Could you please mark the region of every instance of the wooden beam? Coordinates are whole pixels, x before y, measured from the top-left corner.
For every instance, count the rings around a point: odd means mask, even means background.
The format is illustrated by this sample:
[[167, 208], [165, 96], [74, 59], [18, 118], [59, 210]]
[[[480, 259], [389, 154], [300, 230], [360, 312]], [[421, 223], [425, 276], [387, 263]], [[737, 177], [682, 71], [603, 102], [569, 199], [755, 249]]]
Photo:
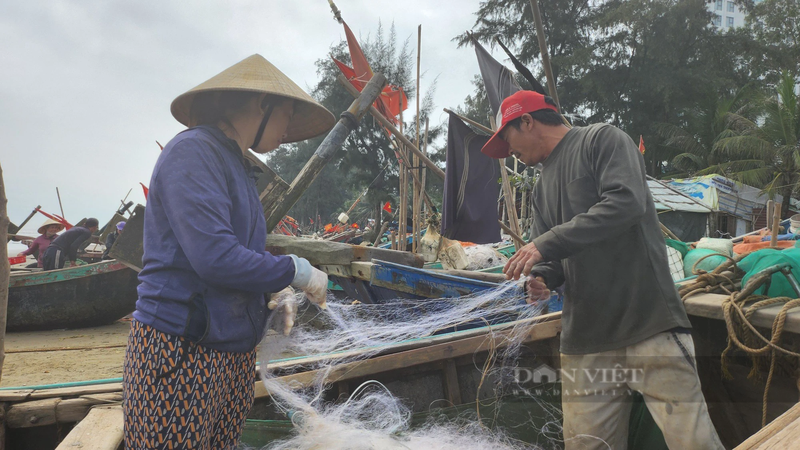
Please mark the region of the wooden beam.
[[357, 128], [362, 118], [370, 108], [375, 109], [372, 105], [386, 84], [386, 78], [380, 73], [374, 75], [360, 93], [355, 96], [355, 100], [326, 137], [292, 182], [280, 201], [275, 202], [275, 207], [270, 211], [266, 213], [267, 219], [267, 229], [269, 233], [293, 206], [313, 182], [332, 157], [341, 146], [352, 130]]
[[444, 387], [446, 398], [453, 406], [462, 404], [459, 381], [458, 383], [458, 375], [455, 362], [452, 358], [446, 360], [444, 364], [443, 375]]
[[58, 446], [55, 450], [73, 450], [77, 449], [98, 450], [116, 450], [122, 445], [124, 424], [124, 418], [121, 406], [102, 406], [92, 408], [88, 415], [76, 425]]
[[426, 269], [433, 272], [442, 273], [455, 276], [496, 283], [503, 283], [507, 280], [504, 274], [500, 273], [481, 272], [468, 270], [446, 269]]
[[[373, 117], [387, 129], [411, 151], [420, 158], [421, 162], [425, 164], [432, 172], [442, 179], [445, 179], [445, 172], [440, 168], [427, 157], [390, 122], [372, 105], [369, 110]], [[340, 74], [338, 80], [351, 95], [358, 96], [358, 91]]]
[[800, 434], [796, 434], [793, 441], [788, 441], [781, 443], [784, 445], [774, 445], [780, 443], [774, 441], [783, 440], [780, 432], [791, 426], [800, 432], [800, 404], [798, 404], [788, 410], [736, 447], [735, 450], [776, 449], [783, 449], [794, 448], [794, 446], [800, 439]]
[[[370, 359], [341, 364], [331, 369], [324, 382], [330, 383], [373, 375], [402, 368], [454, 358], [508, 345], [508, 339], [514, 329], [496, 332], [491, 339], [486, 332], [479, 335], [451, 342], [428, 346]], [[555, 337], [561, 330], [561, 318], [531, 325], [521, 340], [525, 343]], [[277, 378], [279, 381], [292, 388], [297, 389], [313, 385], [322, 371], [318, 369]], [[270, 395], [260, 381], [256, 386], [256, 398], [264, 398]]]
[[419, 255], [415, 255], [410, 253], [372, 247], [360, 246], [342, 243], [273, 234], [268, 234], [267, 239], [267, 251], [275, 255], [293, 254], [308, 259], [312, 265], [348, 265], [355, 261], [363, 261], [370, 262], [373, 258], [419, 268], [423, 266], [425, 260]]
[[122, 392], [100, 394], [70, 399], [52, 398], [25, 402], [11, 405], [7, 413], [7, 427], [12, 428], [28, 428], [67, 422], [75, 422], [81, 420], [93, 405], [118, 402], [122, 402]]
[[469, 124], [490, 135], [490, 136], [494, 134], [492, 129], [464, 116], [460, 115], [453, 111], [447, 108], [442, 109], [447, 113], [454, 115], [463, 121]]
[[[10, 277], [10, 267], [8, 257], [8, 250], [7, 245], [2, 245], [0, 252], [0, 380], [2, 380], [2, 375], [3, 363], [5, 358], [4, 343], [7, 315], [8, 292]], [[7, 242], [8, 229], [9, 219], [7, 213], [7, 198], [6, 198], [2, 167], [0, 165], [0, 242]]]
[[519, 243], [522, 243], [523, 247], [524, 245], [524, 240], [521, 236], [517, 234], [501, 221], [498, 221], [500, 225], [501, 228], [513, 238], [516, 242], [515, 241], [515, 246], [518, 247], [514, 250], [519, 250]]
[[561, 110], [556, 89], [555, 80], [551, 65], [544, 31], [541, 14], [538, 4], [538, 0], [530, 0], [537, 36], [540, 52], [540, 54], [547, 78], [548, 92], [555, 102], [558, 109]]
[[[684, 300], [684, 306], [687, 314], [719, 320], [724, 320], [722, 308], [722, 302], [730, 296], [726, 295], [708, 293], [692, 295]], [[775, 320], [783, 305], [779, 304], [758, 309], [751, 317], [750, 321], [754, 326], [771, 329]], [[784, 325], [784, 330], [791, 333], [800, 334], [800, 311], [796, 310], [791, 310], [786, 315], [786, 319]]]

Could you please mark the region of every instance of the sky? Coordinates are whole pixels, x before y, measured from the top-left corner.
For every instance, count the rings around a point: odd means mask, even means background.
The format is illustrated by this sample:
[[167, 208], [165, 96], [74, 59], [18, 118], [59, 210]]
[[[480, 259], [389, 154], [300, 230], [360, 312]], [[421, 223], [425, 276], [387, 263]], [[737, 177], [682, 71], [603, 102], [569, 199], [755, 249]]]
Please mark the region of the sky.
[[[327, 0], [216, 0], [27, 0], [0, 2], [0, 155], [11, 222], [20, 223], [37, 204], [47, 212], [60, 213], [55, 187], [59, 188], [65, 216], [72, 223], [91, 215], [106, 223], [131, 188], [129, 200], [145, 204], [139, 181], [147, 185], [159, 151], [156, 141], [165, 144], [184, 128], [168, 112], [172, 99], [253, 53], [260, 53], [308, 92], [318, 82], [314, 61], [327, 56], [330, 46], [344, 39], [343, 27], [333, 19]], [[394, 21], [399, 39], [410, 38], [410, 45], [416, 50], [417, 25], [422, 25], [422, 93], [438, 77], [435, 104], [439, 114], [432, 115], [432, 122], [447, 120], [441, 108], [459, 106], [472, 91], [471, 78], [479, 72], [473, 49], [459, 48], [452, 39], [474, 25], [479, 0], [406, 0], [402, 2], [383, 0], [336, 0], [337, 5], [354, 34], [365, 37], [376, 30], [380, 20], [387, 27]], [[40, 215], [30, 222], [37, 227], [45, 218]]]

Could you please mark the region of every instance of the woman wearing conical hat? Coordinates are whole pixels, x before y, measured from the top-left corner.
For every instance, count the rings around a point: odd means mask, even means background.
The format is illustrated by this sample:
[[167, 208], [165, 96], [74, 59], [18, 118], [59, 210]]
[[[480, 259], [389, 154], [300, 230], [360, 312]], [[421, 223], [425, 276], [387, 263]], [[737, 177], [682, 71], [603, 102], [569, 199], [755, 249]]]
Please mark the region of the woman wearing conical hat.
[[174, 118], [190, 128], [180, 133], [165, 146], [152, 173], [145, 219], [143, 269], [139, 276], [138, 298], [124, 364], [125, 447], [133, 449], [170, 448], [233, 449], [237, 446], [245, 419], [254, 400], [255, 370], [255, 347], [262, 337], [269, 312], [265, 294], [286, 292], [287, 287], [299, 288], [313, 302], [324, 308], [328, 276], [295, 255], [275, 256], [265, 251], [266, 225], [255, 181], [255, 170], [244, 156], [249, 149], [262, 154], [275, 149], [282, 143], [300, 141], [328, 131], [335, 122], [334, 116], [260, 55], [253, 55], [176, 98], [170, 107]]
[[38, 261], [37, 266], [42, 269], [43, 265], [43, 258], [44, 252], [58, 236], [57, 234], [65, 228], [63, 224], [51, 219], [47, 219], [37, 230], [40, 235], [32, 242], [28, 249], [18, 254], [17, 256], [23, 256], [34, 255]]

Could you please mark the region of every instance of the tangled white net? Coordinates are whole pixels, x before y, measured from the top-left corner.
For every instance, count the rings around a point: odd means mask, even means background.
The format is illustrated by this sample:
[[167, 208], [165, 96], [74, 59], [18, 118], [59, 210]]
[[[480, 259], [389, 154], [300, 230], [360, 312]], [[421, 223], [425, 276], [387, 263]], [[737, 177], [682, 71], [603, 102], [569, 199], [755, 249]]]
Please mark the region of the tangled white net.
[[[383, 304], [348, 304], [339, 302], [329, 295], [327, 311], [322, 311], [312, 320], [297, 325], [288, 336], [270, 331], [260, 346], [261, 378], [276, 407], [283, 411], [296, 427], [293, 437], [270, 444], [267, 449], [318, 449], [333, 450], [402, 449], [461, 450], [484, 449], [531, 449], [532, 445], [515, 441], [499, 430], [490, 430], [477, 420], [438, 420], [411, 428], [411, 410], [379, 383], [369, 382], [362, 385], [344, 402], [338, 404], [322, 400], [327, 380], [333, 379], [391, 346], [396, 349], [398, 345], [415, 346], [438, 333], [456, 330], [465, 335], [486, 333], [486, 328], [474, 331], [468, 328], [492, 326], [486, 337], [495, 356], [489, 360], [513, 364], [514, 356], [544, 307], [527, 305], [518, 284], [506, 283], [499, 288], [457, 298], [426, 300], [398, 300]], [[288, 355], [318, 355], [304, 360], [303, 376], [288, 383], [276, 375], [267, 363]], [[282, 331], [281, 317], [274, 313], [267, 327]], [[553, 416], [548, 426], [557, 427], [557, 411], [551, 411]], [[483, 372], [499, 369], [487, 364]]]

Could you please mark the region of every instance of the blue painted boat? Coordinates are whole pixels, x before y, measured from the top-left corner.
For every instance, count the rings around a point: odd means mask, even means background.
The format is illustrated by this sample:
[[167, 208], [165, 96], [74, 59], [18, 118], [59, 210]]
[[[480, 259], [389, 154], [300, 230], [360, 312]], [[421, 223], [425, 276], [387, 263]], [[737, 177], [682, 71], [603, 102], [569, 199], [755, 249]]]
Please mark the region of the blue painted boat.
[[[501, 284], [447, 274], [374, 259], [369, 281], [353, 278], [348, 278], [331, 275], [331, 279], [342, 288], [349, 297], [355, 298], [364, 303], [383, 303], [405, 299], [418, 300], [460, 297], [499, 287]], [[549, 312], [560, 311], [563, 300], [560, 295], [556, 294], [549, 301], [548, 308]]]

